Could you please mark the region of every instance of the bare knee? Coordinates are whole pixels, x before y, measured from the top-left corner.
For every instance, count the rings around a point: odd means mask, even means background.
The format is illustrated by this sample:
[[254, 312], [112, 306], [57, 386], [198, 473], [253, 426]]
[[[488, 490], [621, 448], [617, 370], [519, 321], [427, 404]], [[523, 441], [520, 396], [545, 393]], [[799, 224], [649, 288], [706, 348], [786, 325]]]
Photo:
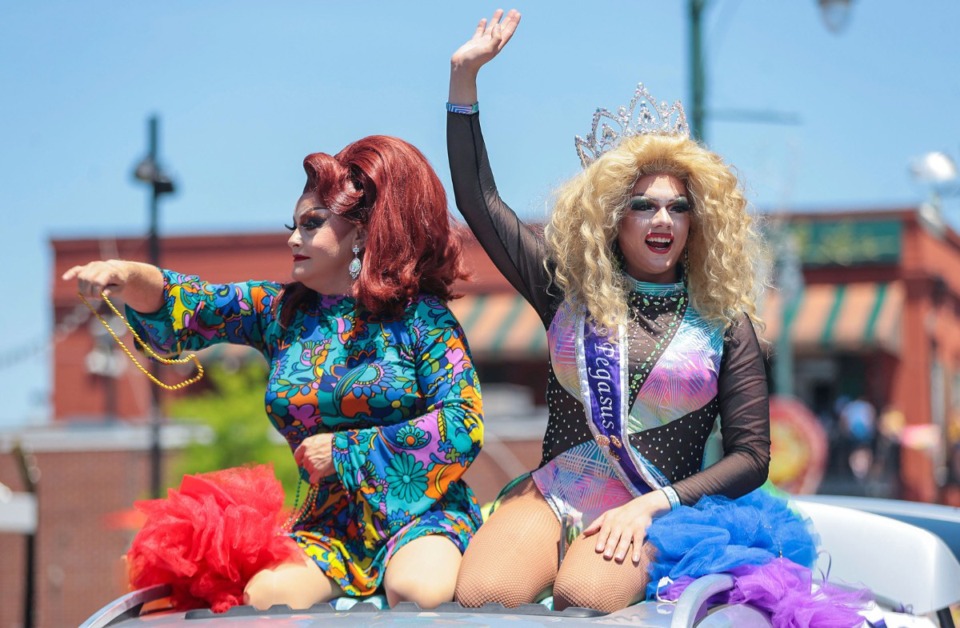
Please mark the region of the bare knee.
[[277, 604], [288, 603], [282, 599], [283, 595], [282, 589], [279, 585], [279, 578], [274, 571], [267, 569], [256, 573], [247, 584], [244, 590], [244, 603], [253, 606], [258, 609], [263, 610]]
[[452, 601], [454, 592], [454, 584], [453, 580], [446, 582], [433, 582], [425, 581], [423, 577], [407, 573], [406, 574], [396, 575], [384, 584], [384, 588], [389, 605], [392, 607], [401, 602], [412, 602], [424, 609], [434, 608], [442, 603]]
[[272, 568], [261, 570], [252, 577], [244, 589], [244, 603], [262, 610], [274, 605], [286, 605], [295, 609], [304, 609], [321, 602], [331, 599], [340, 593], [339, 587], [322, 573], [317, 565], [311, 560], [305, 559], [303, 563], [297, 562], [285, 563]]
[[384, 587], [388, 601], [391, 606], [401, 602], [414, 602], [422, 608], [432, 608], [453, 599], [455, 583], [462, 559], [460, 549], [448, 538], [435, 534], [414, 539], [402, 547], [389, 559], [384, 578]]

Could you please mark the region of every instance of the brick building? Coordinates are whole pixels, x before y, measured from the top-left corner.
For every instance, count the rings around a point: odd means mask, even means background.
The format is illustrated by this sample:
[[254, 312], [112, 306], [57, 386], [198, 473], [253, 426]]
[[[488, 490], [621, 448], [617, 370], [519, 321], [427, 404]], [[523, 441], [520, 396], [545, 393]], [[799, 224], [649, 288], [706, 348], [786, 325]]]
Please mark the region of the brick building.
[[790, 370], [795, 394], [820, 417], [834, 416], [837, 399], [864, 396], [881, 414], [888, 409], [902, 413], [907, 425], [902, 438], [899, 491], [890, 496], [929, 502], [944, 501], [944, 490], [960, 479], [949, 474], [949, 457], [960, 437], [960, 322], [960, 236], [943, 224], [935, 210], [925, 207], [863, 212], [794, 213], [786, 218], [802, 263], [804, 286], [797, 299], [788, 304], [774, 292], [766, 302], [767, 337], [774, 345], [786, 333], [795, 359]]

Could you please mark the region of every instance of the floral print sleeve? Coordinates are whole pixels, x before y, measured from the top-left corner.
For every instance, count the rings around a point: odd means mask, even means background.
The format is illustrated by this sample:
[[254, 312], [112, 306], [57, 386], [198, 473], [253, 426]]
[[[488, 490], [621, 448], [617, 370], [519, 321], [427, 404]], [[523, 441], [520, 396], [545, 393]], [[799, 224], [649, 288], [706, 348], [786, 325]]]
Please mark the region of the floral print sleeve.
[[269, 347], [267, 330], [273, 319], [272, 304], [280, 289], [280, 285], [267, 282], [256, 282], [217, 284], [202, 281], [197, 277], [162, 269], [164, 281], [164, 305], [157, 312], [145, 314], [126, 308], [127, 317], [139, 335], [153, 347], [170, 355], [178, 355], [183, 352], [196, 350], [222, 342], [249, 345], [265, 353]]
[[339, 479], [349, 492], [362, 494], [373, 511], [423, 513], [445, 494], [450, 484], [460, 478], [479, 452], [483, 439], [482, 410], [479, 386], [461, 327], [444, 303], [434, 298], [420, 300], [408, 326], [418, 387], [422, 394], [422, 407], [415, 417], [396, 424], [336, 432], [334, 442], [334, 462]]

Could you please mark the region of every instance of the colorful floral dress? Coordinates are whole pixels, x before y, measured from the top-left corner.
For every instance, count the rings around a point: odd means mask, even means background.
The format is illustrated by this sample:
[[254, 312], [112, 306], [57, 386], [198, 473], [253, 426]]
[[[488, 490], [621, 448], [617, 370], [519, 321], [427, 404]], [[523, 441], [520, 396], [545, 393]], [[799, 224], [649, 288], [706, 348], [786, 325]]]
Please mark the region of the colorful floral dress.
[[164, 307], [153, 315], [126, 311], [137, 332], [159, 350], [177, 354], [224, 342], [248, 345], [259, 350], [271, 366], [265, 399], [267, 416], [294, 450], [309, 435], [334, 432], [333, 457], [336, 472], [312, 487], [310, 497], [291, 535], [300, 546], [349, 596], [371, 595], [380, 586], [386, 564], [396, 551], [410, 541], [431, 534], [445, 536], [463, 551], [482, 520], [473, 492], [460, 479], [483, 445], [482, 409], [479, 386], [462, 329], [444, 302], [425, 294], [411, 300], [401, 318], [383, 320], [358, 307], [351, 297], [318, 295], [316, 302], [298, 310], [285, 330], [280, 324], [276, 301], [283, 285], [269, 282], [213, 284], [171, 271], [164, 271]]

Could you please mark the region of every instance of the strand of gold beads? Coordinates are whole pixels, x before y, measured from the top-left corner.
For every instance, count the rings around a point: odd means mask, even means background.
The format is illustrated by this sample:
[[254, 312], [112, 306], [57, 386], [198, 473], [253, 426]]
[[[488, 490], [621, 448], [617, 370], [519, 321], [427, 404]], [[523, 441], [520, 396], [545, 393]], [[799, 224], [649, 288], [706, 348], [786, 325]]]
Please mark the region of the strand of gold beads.
[[122, 341], [110, 325], [89, 302], [82, 293], [78, 293], [80, 299], [103, 325], [113, 339], [138, 369], [151, 381], [158, 386], [166, 390], [173, 391], [180, 390], [201, 380], [204, 375], [204, 369], [198, 358], [192, 353], [182, 358], [167, 358], [159, 355], [146, 343], [139, 336], [132, 326], [102, 291], [100, 297], [113, 313], [122, 320], [131, 333], [134, 339], [149, 357], [164, 365], [175, 365], [193, 362], [197, 371], [195, 375], [181, 382], [174, 384], [167, 384], [156, 377], [138, 361], [131, 351]]

